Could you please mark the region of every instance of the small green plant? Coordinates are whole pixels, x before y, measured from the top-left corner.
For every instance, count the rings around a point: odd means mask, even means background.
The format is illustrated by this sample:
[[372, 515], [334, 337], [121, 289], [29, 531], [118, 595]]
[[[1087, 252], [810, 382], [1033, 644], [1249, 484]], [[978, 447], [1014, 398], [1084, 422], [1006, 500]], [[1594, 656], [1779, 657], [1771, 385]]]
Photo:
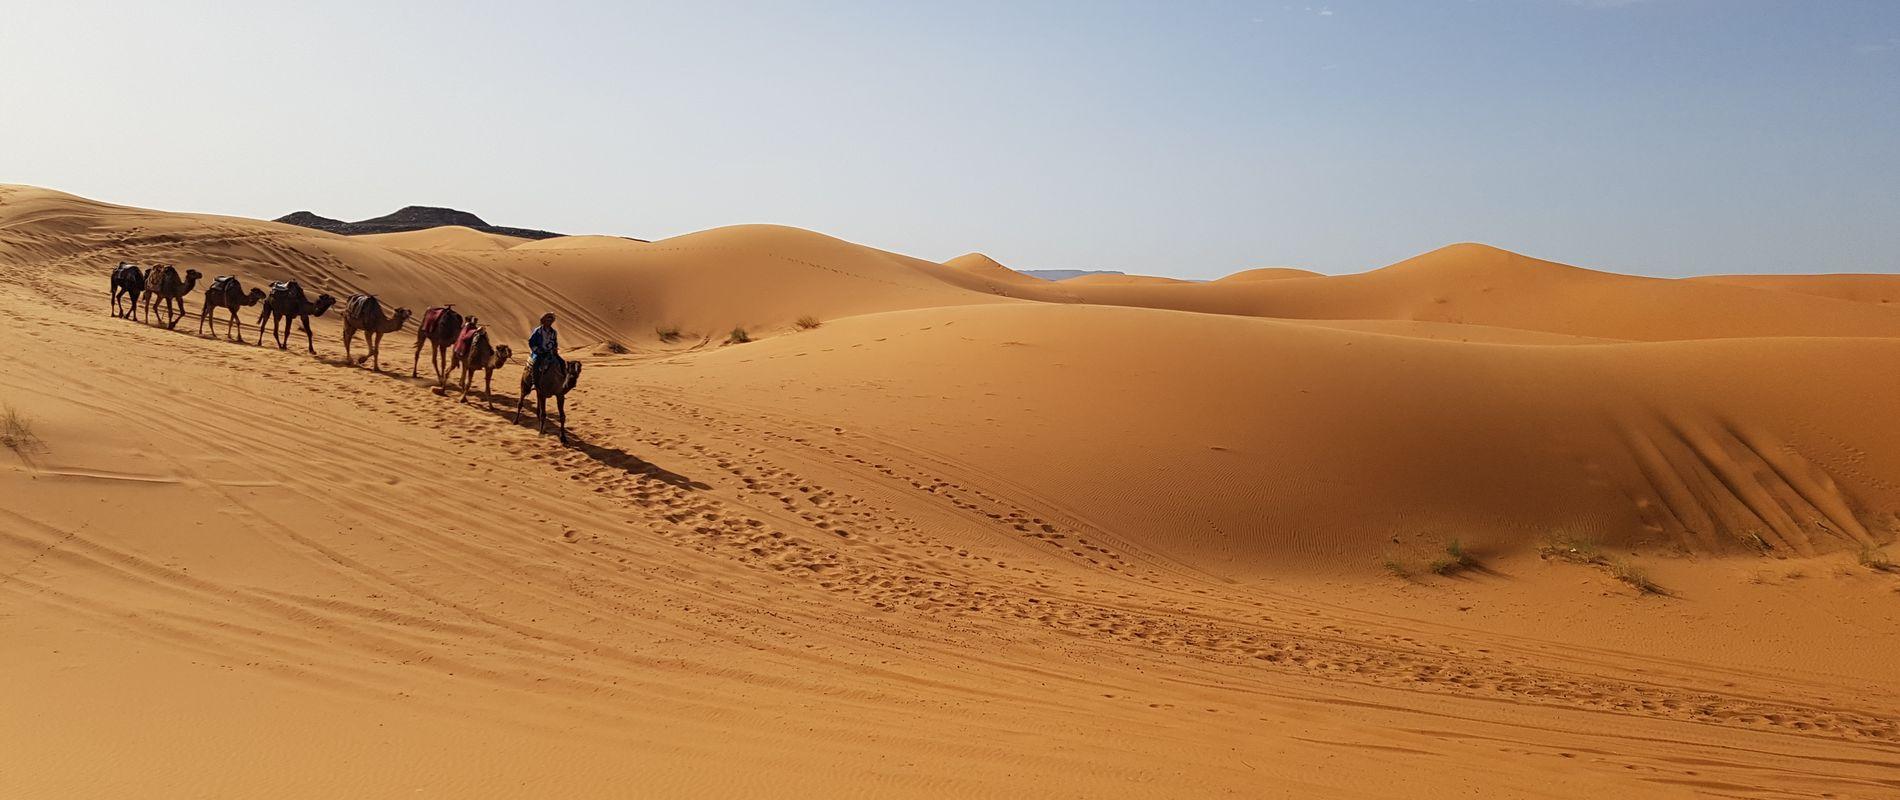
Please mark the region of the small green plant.
[[42, 441], [36, 436], [28, 419], [22, 414], [11, 406], [7, 406], [0, 413], [0, 444], [22, 455], [38, 449]]
[[1609, 571], [1612, 577], [1636, 589], [1643, 594], [1665, 594], [1664, 590], [1650, 578], [1645, 570], [1638, 566], [1624, 560], [1613, 560], [1608, 563]]
[[1895, 571], [1895, 566], [1893, 562], [1881, 548], [1872, 544], [1864, 544], [1859, 551], [1857, 557], [1857, 563], [1861, 566], [1872, 570], [1886, 572]]
[[729, 334], [727, 341], [728, 344], [741, 344], [753, 341], [746, 330], [742, 327], [735, 327]]
[[1442, 575], [1449, 575], [1476, 565], [1476, 560], [1463, 546], [1459, 540], [1453, 539], [1445, 544], [1444, 555], [1431, 561], [1428, 566], [1429, 570], [1435, 574]]
[[678, 326], [666, 326], [657, 328], [655, 332], [662, 343], [672, 343], [678, 341], [682, 335]]
[[798, 329], [803, 330], [808, 330], [817, 328], [821, 326], [823, 322], [812, 316], [806, 315], [798, 318], [795, 323]]
[[1391, 554], [1386, 554], [1381, 561], [1382, 568], [1389, 574], [1402, 579], [1409, 579], [1412, 574], [1410, 567], [1396, 556]]
[[1555, 535], [1539, 546], [1538, 553], [1544, 559], [1557, 559], [1582, 564], [1598, 565], [1604, 563], [1605, 559], [1599, 546], [1591, 540], [1570, 535]]

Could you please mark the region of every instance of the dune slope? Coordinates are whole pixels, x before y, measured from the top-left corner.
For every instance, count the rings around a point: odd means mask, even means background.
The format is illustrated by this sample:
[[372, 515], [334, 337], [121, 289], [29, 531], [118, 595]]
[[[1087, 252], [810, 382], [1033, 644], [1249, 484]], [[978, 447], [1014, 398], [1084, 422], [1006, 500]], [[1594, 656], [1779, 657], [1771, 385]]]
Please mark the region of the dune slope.
[[[1875, 401], [1897, 391], [1890, 308], [1791, 291], [1610, 275], [1477, 247], [1456, 247], [1363, 275], [1175, 285], [1070, 286], [1024, 281], [967, 259], [937, 264], [776, 225], [722, 228], [653, 243], [594, 237], [475, 250], [421, 249], [250, 220], [123, 208], [26, 186], [0, 192], [0, 399], [32, 432], [0, 450], [0, 751], [0, 796], [885, 796], [956, 797], [1887, 796], [1900, 781], [1894, 574], [1879, 563], [1900, 527], [1900, 427]], [[510, 420], [514, 366], [497, 375], [498, 398], [432, 391], [431, 381], [343, 362], [335, 315], [316, 320], [317, 357], [107, 316], [105, 273], [121, 259], [262, 279], [292, 275], [333, 294], [369, 290], [411, 307], [452, 299], [510, 337], [552, 307], [586, 371], [569, 403], [570, 446]], [[723, 329], [744, 326], [760, 340], [721, 347]]]

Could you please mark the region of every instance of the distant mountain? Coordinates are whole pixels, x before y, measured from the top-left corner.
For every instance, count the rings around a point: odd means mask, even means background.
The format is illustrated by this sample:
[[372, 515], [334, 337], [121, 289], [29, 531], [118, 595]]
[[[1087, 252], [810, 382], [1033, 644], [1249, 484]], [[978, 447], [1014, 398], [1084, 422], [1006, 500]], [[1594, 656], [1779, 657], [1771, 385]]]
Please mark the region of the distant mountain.
[[1052, 281], [1056, 281], [1088, 275], [1124, 275], [1122, 271], [1104, 270], [1045, 269], [1029, 269], [1019, 271], [1025, 274]]
[[461, 226], [488, 233], [531, 239], [547, 239], [565, 235], [546, 231], [506, 227], [490, 225], [475, 214], [448, 208], [420, 206], [409, 206], [387, 215], [354, 222], [347, 222], [321, 216], [308, 211], [300, 211], [278, 218], [277, 222], [322, 230], [345, 235], [377, 234], [413, 231], [446, 226]]

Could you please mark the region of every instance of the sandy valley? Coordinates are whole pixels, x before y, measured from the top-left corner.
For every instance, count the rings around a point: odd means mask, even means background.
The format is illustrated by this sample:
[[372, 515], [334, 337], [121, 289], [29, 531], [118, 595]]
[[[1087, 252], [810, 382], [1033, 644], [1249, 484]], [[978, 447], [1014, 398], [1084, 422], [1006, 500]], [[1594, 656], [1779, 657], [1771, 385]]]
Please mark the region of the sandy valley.
[[[0, 796], [393, 796], [1526, 797], [1900, 797], [1900, 574], [1889, 565], [1900, 518], [1900, 311], [1892, 275], [1634, 278], [1462, 243], [1356, 275], [1265, 268], [1206, 283], [1103, 274], [1047, 282], [975, 253], [938, 264], [783, 226], [738, 225], [648, 243], [595, 235], [526, 240], [459, 227], [350, 237], [273, 222], [122, 207], [28, 186], [0, 186], [0, 401], [23, 423], [0, 462]], [[588, 369], [569, 402], [571, 446], [510, 420], [520, 358], [496, 373], [496, 397], [435, 390], [428, 364], [410, 378], [414, 323], [384, 340], [380, 374], [344, 361], [336, 311], [315, 320], [316, 355], [257, 344], [254, 309], [243, 314], [247, 344], [195, 333], [202, 282], [176, 330], [110, 316], [106, 277], [117, 262], [172, 263], [259, 286], [289, 277], [339, 298], [362, 291], [415, 311], [451, 301], [517, 348], [544, 309], [560, 314], [565, 348]]]

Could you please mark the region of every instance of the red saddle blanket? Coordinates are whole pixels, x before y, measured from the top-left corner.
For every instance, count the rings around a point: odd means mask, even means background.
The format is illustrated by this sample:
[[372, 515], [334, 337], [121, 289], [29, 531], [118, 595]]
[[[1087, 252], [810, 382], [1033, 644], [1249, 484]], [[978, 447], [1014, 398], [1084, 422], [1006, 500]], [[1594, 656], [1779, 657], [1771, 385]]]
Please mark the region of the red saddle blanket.
[[454, 344], [454, 351], [458, 356], [466, 353], [474, 337], [484, 329], [473, 327], [470, 328], [465, 328], [459, 335]]
[[451, 306], [440, 306], [427, 309], [421, 323], [421, 331], [426, 333], [435, 331], [437, 325], [444, 313], [450, 310]]

